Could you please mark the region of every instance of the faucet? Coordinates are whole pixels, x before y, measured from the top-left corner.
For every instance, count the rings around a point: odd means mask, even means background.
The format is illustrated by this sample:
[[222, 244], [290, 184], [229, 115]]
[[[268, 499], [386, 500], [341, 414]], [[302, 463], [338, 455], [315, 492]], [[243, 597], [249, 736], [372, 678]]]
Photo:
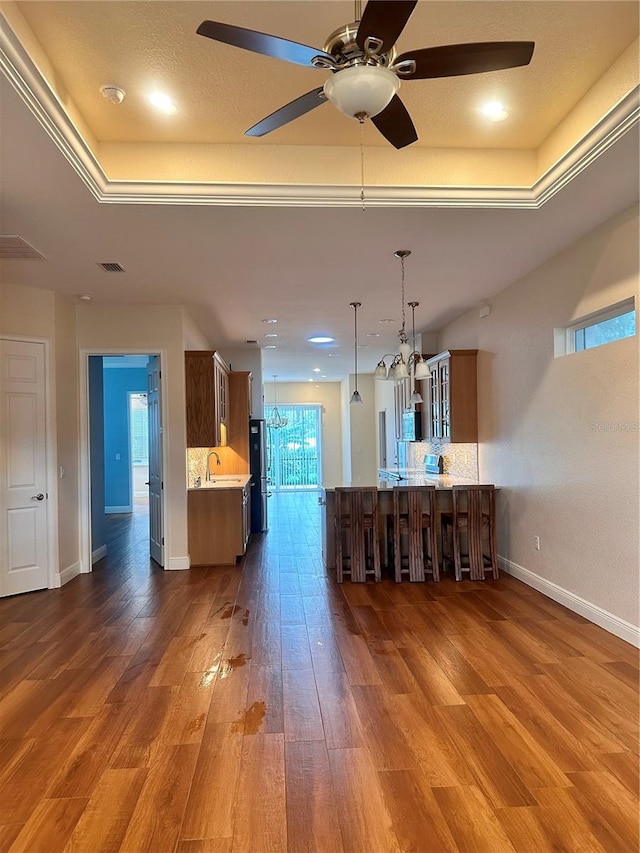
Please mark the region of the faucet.
[[221, 461], [218, 453], [214, 449], [208, 453], [207, 458], [205, 478], [206, 482], [211, 480], [210, 460], [211, 456], [215, 456], [217, 466], [221, 466]]

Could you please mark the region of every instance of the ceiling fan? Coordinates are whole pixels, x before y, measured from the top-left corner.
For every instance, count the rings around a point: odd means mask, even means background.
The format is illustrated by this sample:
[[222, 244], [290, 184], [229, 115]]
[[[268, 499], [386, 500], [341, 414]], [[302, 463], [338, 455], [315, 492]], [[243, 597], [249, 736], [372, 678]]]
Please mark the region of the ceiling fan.
[[277, 110], [247, 130], [244, 135], [259, 137], [271, 132], [329, 101], [347, 116], [363, 121], [369, 117], [381, 134], [398, 150], [414, 142], [418, 137], [410, 115], [397, 94], [401, 81], [471, 74], [527, 65], [531, 60], [535, 43], [528, 41], [471, 43], [424, 48], [397, 55], [394, 46], [419, 0], [369, 0], [359, 20], [343, 26], [329, 36], [322, 50], [275, 36], [219, 22], [205, 21], [198, 27], [197, 33], [217, 41], [296, 64], [328, 70], [332, 72], [325, 84], [301, 96]]

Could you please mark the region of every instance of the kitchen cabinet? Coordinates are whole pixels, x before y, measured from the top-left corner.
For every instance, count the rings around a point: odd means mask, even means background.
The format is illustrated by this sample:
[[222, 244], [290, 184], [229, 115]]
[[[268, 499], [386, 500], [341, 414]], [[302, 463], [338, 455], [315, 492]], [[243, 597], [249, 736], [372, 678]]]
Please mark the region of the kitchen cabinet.
[[185, 356], [186, 430], [188, 447], [213, 447], [226, 446], [228, 439], [229, 397], [229, 371], [225, 363], [216, 351], [186, 351]]
[[250, 482], [247, 477], [247, 483], [241, 487], [217, 487], [190, 489], [188, 493], [188, 540], [191, 565], [232, 565], [245, 553], [250, 533]]
[[477, 350], [448, 350], [430, 358], [427, 362], [431, 372], [430, 378], [422, 380], [420, 391], [424, 399], [423, 410], [423, 437], [428, 440], [435, 439], [460, 443], [476, 443], [478, 438], [477, 421]]

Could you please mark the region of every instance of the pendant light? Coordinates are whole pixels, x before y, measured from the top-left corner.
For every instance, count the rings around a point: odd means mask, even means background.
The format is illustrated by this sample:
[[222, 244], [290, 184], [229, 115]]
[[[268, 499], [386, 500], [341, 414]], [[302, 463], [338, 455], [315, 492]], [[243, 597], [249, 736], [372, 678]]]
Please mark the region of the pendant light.
[[362, 404], [363, 401], [358, 390], [358, 372], [357, 351], [358, 347], [357, 328], [357, 309], [361, 306], [361, 302], [353, 302], [349, 304], [354, 310], [354, 362], [355, 384], [354, 390], [350, 400], [350, 404]]
[[288, 418], [281, 416], [277, 407], [277, 375], [273, 375], [274, 385], [274, 405], [272, 409], [270, 418], [266, 420], [266, 425], [268, 428], [277, 429], [285, 427], [288, 423]]
[[388, 354], [381, 359], [374, 372], [374, 378], [400, 380], [409, 377], [409, 360], [411, 352], [411, 347], [408, 342], [406, 334], [405, 299], [405, 259], [412, 254], [408, 248], [394, 251], [394, 256], [399, 258], [401, 263], [401, 308], [402, 324], [398, 334], [399, 341], [398, 352], [394, 357], [387, 372], [385, 360]]
[[[416, 355], [420, 360], [422, 356], [418, 354], [415, 347], [415, 308], [419, 306], [419, 302], [412, 301], [408, 303], [412, 311], [412, 352], [410, 356], [410, 361], [413, 367], [416, 365]], [[411, 370], [411, 391], [412, 391], [409, 403], [414, 406], [417, 404], [424, 402], [422, 397], [415, 387], [415, 378], [421, 378], [417, 376], [417, 369]]]

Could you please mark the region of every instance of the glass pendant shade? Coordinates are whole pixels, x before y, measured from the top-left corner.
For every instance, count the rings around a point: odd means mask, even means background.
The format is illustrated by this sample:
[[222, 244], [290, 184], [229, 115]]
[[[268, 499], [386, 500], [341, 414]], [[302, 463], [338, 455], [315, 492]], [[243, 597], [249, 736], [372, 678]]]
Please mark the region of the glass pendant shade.
[[387, 379], [387, 369], [383, 359], [378, 364], [374, 372], [374, 379], [379, 380], [383, 380]]
[[417, 380], [428, 379], [430, 376], [430, 371], [428, 366], [424, 360], [420, 358], [416, 363], [415, 368], [415, 379]]
[[352, 395], [350, 399], [350, 404], [361, 404], [364, 402], [363, 401], [359, 392], [359, 391], [355, 390]]
[[414, 390], [410, 398], [410, 403], [412, 404], [416, 404], [423, 403], [424, 401], [420, 393], [419, 392]]
[[324, 86], [324, 93], [329, 101], [339, 110], [348, 117], [363, 115], [370, 117], [375, 116], [384, 110], [397, 92], [400, 82], [395, 73], [381, 66], [373, 66], [359, 65], [336, 72], [329, 77]]
[[406, 365], [407, 361], [408, 362], [411, 351], [410, 345], [406, 342], [401, 342], [398, 348], [398, 351]]
[[403, 379], [409, 376], [407, 365], [404, 361], [400, 360], [397, 364], [395, 368], [394, 375], [394, 380]]

